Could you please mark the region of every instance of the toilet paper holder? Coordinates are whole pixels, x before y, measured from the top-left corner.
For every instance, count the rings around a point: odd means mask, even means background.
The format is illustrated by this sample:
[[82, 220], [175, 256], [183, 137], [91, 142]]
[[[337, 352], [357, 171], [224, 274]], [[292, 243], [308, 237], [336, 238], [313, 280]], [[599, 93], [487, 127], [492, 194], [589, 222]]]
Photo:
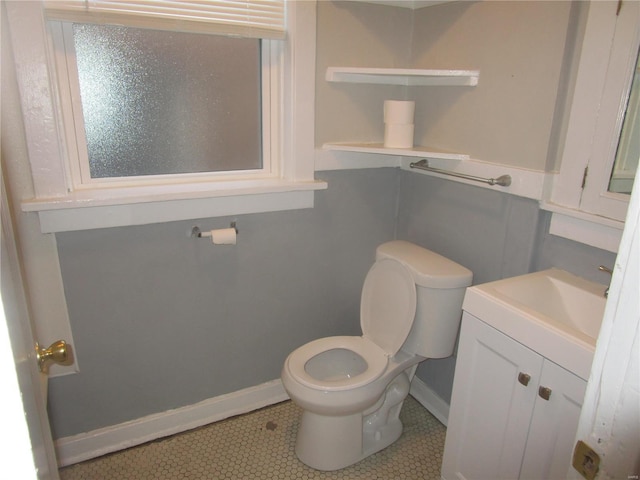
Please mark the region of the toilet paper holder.
[[[190, 237], [194, 238], [198, 238], [209, 237], [211, 236], [210, 232], [208, 231], [203, 232], [198, 226], [195, 226], [191, 228]], [[237, 235], [238, 231], [235, 220], [234, 221], [230, 223], [230, 228], [236, 229], [235, 230]]]

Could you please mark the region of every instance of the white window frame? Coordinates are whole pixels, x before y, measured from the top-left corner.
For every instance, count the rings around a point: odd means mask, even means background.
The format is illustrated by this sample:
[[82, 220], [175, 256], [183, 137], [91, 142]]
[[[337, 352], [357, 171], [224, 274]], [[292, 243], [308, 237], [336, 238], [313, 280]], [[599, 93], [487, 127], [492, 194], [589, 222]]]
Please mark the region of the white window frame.
[[271, 61], [279, 64], [279, 69], [270, 68], [271, 84], [281, 115], [277, 122], [278, 131], [270, 134], [279, 141], [269, 147], [272, 155], [271, 174], [252, 178], [227, 178], [210, 181], [175, 182], [128, 186], [124, 188], [75, 188], [70, 170], [68, 141], [60, 127], [64, 110], [60, 103], [60, 84], [54, 70], [55, 54], [46, 24], [41, 2], [8, 2], [7, 6], [24, 116], [35, 197], [22, 203], [23, 210], [38, 213], [42, 232], [54, 232], [141, 224], [313, 207], [313, 191], [327, 187], [326, 182], [314, 181], [314, 128], [315, 62], [315, 1], [287, 2], [287, 38], [280, 52], [271, 51]]
[[[555, 175], [547, 199], [541, 203], [541, 207], [552, 212], [550, 233], [617, 253], [630, 196], [607, 191], [614, 161], [640, 42], [640, 4], [636, 2], [623, 2], [620, 15], [616, 15], [617, 2], [590, 1], [579, 61], [565, 144], [559, 173]], [[583, 188], [583, 177], [587, 168], [587, 177]]]
[[262, 39], [260, 57], [261, 65], [261, 85], [262, 167], [258, 169], [244, 170], [120, 177], [92, 178], [90, 174], [87, 148], [81, 104], [80, 87], [73, 38], [73, 22], [51, 21], [47, 23], [53, 44], [60, 99], [61, 118], [63, 124], [68, 157], [68, 181], [73, 191], [100, 188], [137, 187], [137, 186], [239, 180], [276, 178], [280, 175], [278, 126], [281, 122], [279, 79], [281, 75], [281, 66], [279, 60], [282, 53], [282, 41]]

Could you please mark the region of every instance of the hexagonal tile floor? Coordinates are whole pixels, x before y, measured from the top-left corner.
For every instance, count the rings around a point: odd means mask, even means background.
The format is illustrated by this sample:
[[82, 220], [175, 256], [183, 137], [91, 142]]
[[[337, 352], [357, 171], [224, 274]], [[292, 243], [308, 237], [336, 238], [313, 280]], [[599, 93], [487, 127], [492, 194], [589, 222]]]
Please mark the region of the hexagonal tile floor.
[[61, 480], [135, 480], [184, 479], [195, 480], [230, 479], [234, 480], [253, 479], [364, 479], [368, 480], [385, 479], [440, 479], [440, 471], [446, 428], [414, 399], [409, 395], [400, 414], [405, 429], [400, 439], [386, 449], [342, 470], [331, 472], [321, 472], [310, 468], [299, 461], [294, 452], [295, 438], [300, 412], [299, 407], [288, 401], [169, 437], [60, 469]]

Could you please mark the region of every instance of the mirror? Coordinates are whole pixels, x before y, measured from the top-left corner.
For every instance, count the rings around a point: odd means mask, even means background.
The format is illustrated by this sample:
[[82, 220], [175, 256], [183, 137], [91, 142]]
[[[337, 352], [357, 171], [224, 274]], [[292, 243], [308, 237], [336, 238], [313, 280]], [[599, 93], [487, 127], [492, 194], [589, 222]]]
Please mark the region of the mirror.
[[617, 193], [630, 194], [633, 184], [640, 156], [640, 63], [640, 57], [638, 57], [635, 68], [626, 111], [615, 159], [610, 179], [608, 191]]

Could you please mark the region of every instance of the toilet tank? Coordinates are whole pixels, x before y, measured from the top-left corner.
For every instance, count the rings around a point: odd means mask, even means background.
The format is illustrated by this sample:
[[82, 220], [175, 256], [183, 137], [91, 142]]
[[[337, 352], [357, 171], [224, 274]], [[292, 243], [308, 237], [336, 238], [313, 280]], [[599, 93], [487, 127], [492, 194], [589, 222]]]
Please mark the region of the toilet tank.
[[412, 243], [400, 239], [379, 245], [376, 252], [376, 259], [390, 258], [401, 263], [411, 271], [416, 285], [417, 301], [416, 315], [410, 332], [402, 347], [405, 352], [422, 356], [426, 358], [442, 358], [450, 356], [453, 352], [462, 314], [462, 303], [466, 288], [471, 285], [473, 275], [470, 270], [443, 256]]

